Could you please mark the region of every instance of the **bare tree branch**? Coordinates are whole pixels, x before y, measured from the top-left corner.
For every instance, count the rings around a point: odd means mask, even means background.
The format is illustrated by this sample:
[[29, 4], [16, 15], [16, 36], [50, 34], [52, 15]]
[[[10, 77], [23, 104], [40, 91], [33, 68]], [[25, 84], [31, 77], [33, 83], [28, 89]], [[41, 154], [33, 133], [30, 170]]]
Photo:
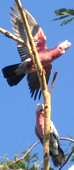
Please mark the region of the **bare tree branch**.
[[0, 28], [0, 32], [6, 36], [7, 37], [12, 39], [21, 44], [26, 46], [26, 44], [22, 39], [18, 38], [13, 34], [10, 32], [2, 28]]
[[69, 141], [74, 143], [74, 139], [73, 138], [61, 137], [58, 139], [63, 140]]
[[54, 87], [54, 83], [57, 75], [58, 74], [57, 70], [54, 74], [53, 78], [49, 92], [51, 93], [49, 94], [51, 94]]
[[32, 53], [32, 59], [34, 63], [35, 67], [37, 70], [39, 80], [41, 88], [41, 90], [43, 94], [44, 99], [45, 111], [44, 127], [44, 170], [49, 170], [49, 139], [50, 123], [50, 116], [49, 118], [51, 111], [51, 104], [50, 99], [51, 97], [48, 91], [47, 85], [46, 81], [45, 72], [40, 62], [40, 61], [36, 48], [33, 38], [31, 34], [31, 30], [29, 28], [28, 22], [26, 16], [26, 15], [21, 4], [20, 0], [15, 0], [19, 10], [23, 23], [25, 27], [26, 31], [29, 41]]
[[37, 141], [36, 143], [32, 145], [22, 157], [8, 164], [7, 163], [8, 167], [21, 161], [26, 157], [26, 155], [32, 151], [34, 147], [40, 143], [40, 141]]
[[22, 39], [17, 37], [13, 34], [7, 30], [6, 30], [2, 28], [0, 28], [0, 32], [6, 36], [7, 37], [12, 39], [18, 43], [21, 44], [26, 47], [30, 55], [32, 56], [32, 52], [30, 48], [30, 45], [22, 40]]

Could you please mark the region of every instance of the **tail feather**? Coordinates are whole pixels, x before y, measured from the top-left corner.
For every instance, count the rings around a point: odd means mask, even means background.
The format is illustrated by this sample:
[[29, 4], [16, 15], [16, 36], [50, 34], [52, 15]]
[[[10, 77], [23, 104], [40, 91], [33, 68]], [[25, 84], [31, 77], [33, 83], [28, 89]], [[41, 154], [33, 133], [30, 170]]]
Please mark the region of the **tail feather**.
[[15, 75], [15, 72], [19, 65], [20, 64], [14, 64], [16, 65], [12, 65], [4, 67], [2, 70], [4, 77], [7, 78], [11, 76]]
[[8, 76], [7, 81], [9, 85], [10, 87], [11, 85], [11, 87], [15, 85], [15, 86], [23, 79], [24, 75], [18, 75], [20, 76], [14, 75], [16, 76], [9, 77]]
[[61, 166], [61, 165], [65, 163], [65, 156], [63, 151], [58, 145], [58, 155], [56, 155], [56, 156], [51, 153], [51, 156], [55, 167]]
[[19, 64], [14, 64], [16, 65], [11, 65], [4, 68], [2, 70], [4, 76], [7, 80], [8, 84], [11, 86], [17, 85], [22, 79], [25, 75], [24, 73], [19, 75], [16, 74], [16, 69], [18, 68]]

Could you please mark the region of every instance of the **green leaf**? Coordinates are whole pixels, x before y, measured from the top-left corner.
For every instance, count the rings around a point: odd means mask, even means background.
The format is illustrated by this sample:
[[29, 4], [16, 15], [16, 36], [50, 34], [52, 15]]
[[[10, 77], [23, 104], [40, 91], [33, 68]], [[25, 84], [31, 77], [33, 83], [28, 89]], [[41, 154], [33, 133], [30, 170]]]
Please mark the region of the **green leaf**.
[[18, 168], [26, 168], [25, 163], [24, 161], [21, 161], [16, 164], [20, 167]]
[[31, 159], [31, 158], [30, 154], [27, 154], [24, 159], [26, 161], [24, 162], [30, 163]]
[[74, 18], [69, 18], [71, 19], [65, 20], [59, 25], [61, 26], [65, 25], [69, 23], [73, 20], [74, 20]]
[[67, 12], [69, 15], [74, 15], [74, 9], [68, 9]]
[[5, 164], [7, 163], [2, 162], [0, 165], [0, 169], [3, 170], [5, 170], [9, 167]]
[[74, 16], [74, 9], [70, 9], [62, 8], [60, 9], [55, 11], [55, 13], [57, 16], [61, 16], [52, 20], [56, 21], [54, 20], [59, 20], [63, 19], [67, 17], [68, 19], [63, 21], [60, 25], [61, 26], [65, 25], [69, 23], [74, 20], [74, 17], [73, 17], [69, 19], [69, 17]]
[[40, 164], [36, 164], [38, 163], [34, 164], [30, 169], [31, 170], [39, 170], [39, 168]]
[[67, 9], [66, 8], [62, 8], [60, 9], [55, 11], [55, 13], [57, 16], [62, 15], [66, 15], [67, 13]]
[[66, 15], [53, 19], [54, 21], [57, 20], [63, 19], [69, 16], [70, 15]]
[[[34, 154], [31, 156], [31, 160], [33, 160], [32, 162], [34, 162], [38, 160], [38, 154]], [[34, 160], [33, 159], [34, 159]]]
[[66, 15], [74, 15], [74, 9], [70, 9], [62, 8], [60, 9], [55, 11], [55, 13], [57, 16]]

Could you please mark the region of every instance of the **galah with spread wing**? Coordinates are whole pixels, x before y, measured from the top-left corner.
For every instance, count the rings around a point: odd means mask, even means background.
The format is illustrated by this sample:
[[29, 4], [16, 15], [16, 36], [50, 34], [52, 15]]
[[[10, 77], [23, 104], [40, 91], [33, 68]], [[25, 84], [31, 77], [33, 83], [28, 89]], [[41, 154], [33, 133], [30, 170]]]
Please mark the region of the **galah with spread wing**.
[[[65, 158], [64, 153], [60, 146], [59, 137], [58, 133], [52, 121], [50, 121], [50, 155], [52, 159], [54, 166], [56, 167], [60, 166], [65, 163]], [[35, 132], [41, 143], [43, 144], [44, 134], [44, 105], [39, 103], [38, 105], [37, 103], [36, 118]]]
[[[8, 84], [11, 86], [17, 85], [23, 78], [26, 74], [27, 76], [27, 80], [31, 95], [32, 98], [34, 95], [34, 99], [36, 99], [38, 93], [40, 99], [41, 94], [40, 85], [37, 74], [37, 71], [34, 66], [33, 62], [29, 53], [27, 49], [27, 48], [22, 45], [18, 43], [17, 45], [17, 49], [19, 54], [21, 58], [21, 63], [16, 64], [5, 67], [2, 70], [4, 76], [7, 80]], [[51, 71], [52, 65], [51, 66], [52, 61], [53, 61], [59, 57], [63, 54], [64, 54], [67, 49], [71, 46], [71, 43], [67, 40], [61, 43], [54, 48], [51, 49], [47, 48], [46, 43], [46, 37], [43, 31], [39, 25], [30, 13], [26, 10], [26, 14], [31, 31], [33, 37], [35, 42], [37, 51], [38, 51], [39, 57], [40, 60], [43, 67], [46, 72], [46, 79], [47, 83], [48, 83]], [[21, 16], [16, 5], [15, 4], [15, 9], [11, 8], [12, 12], [11, 15], [11, 19], [13, 24], [13, 28], [15, 36], [22, 39], [23, 40], [27, 43], [28, 43], [28, 39], [23, 23]]]

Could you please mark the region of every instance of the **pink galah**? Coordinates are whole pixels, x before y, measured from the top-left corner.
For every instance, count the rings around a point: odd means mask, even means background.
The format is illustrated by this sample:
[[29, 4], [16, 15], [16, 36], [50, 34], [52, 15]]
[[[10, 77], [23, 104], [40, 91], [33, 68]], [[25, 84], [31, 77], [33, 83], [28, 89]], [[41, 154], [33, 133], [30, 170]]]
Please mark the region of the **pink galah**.
[[[27, 74], [27, 78], [29, 89], [30, 89], [31, 97], [34, 96], [34, 99], [36, 99], [39, 89], [40, 91], [40, 86], [37, 74], [37, 70], [35, 68], [30, 55], [28, 52], [27, 48], [20, 44], [17, 44], [17, 49], [21, 58], [21, 63], [8, 66], [2, 69], [4, 76], [7, 80], [8, 84], [11, 86], [17, 85], [26, 74]], [[36, 46], [39, 56], [41, 62], [44, 69], [45, 69], [46, 73], [46, 78], [47, 84], [50, 76], [52, 65], [51, 66], [52, 61], [53, 61], [59, 57], [63, 54], [64, 54], [67, 49], [71, 46], [71, 43], [67, 40], [61, 43], [54, 48], [52, 49], [48, 49], [46, 45], [46, 36], [45, 36], [43, 31], [41, 28], [29, 12], [26, 9], [26, 14], [31, 31], [33, 37], [36, 44]], [[12, 11], [11, 18], [13, 25], [14, 34], [19, 38], [23, 39], [27, 44], [28, 42], [28, 38], [23, 24], [22, 19], [18, 10], [17, 6], [15, 4], [15, 9], [11, 8]], [[39, 100], [41, 95], [41, 90], [39, 93]]]
[[[59, 166], [60, 166], [65, 163], [65, 158], [64, 153], [60, 146], [59, 137], [58, 133], [52, 121], [50, 121], [50, 155], [52, 159], [54, 166], [58, 167]], [[44, 134], [44, 105], [39, 103], [37, 106], [36, 115], [36, 121], [35, 132], [41, 143], [43, 144]]]

